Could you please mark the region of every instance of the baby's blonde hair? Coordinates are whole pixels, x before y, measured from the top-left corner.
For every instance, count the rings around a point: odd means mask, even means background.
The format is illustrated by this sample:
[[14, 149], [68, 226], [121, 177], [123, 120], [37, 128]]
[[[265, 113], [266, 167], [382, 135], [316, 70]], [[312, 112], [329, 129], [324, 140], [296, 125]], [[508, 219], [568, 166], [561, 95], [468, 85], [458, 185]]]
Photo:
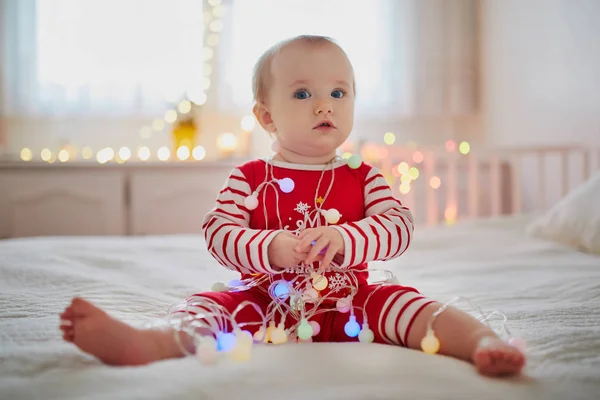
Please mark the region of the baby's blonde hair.
[[[262, 54], [255, 64], [253, 72], [252, 86], [254, 99], [256, 103], [263, 102], [269, 87], [270, 71], [271, 62], [276, 54], [286, 47], [290, 45], [298, 42], [316, 46], [321, 45], [332, 45], [340, 49], [347, 59], [348, 57], [344, 50], [331, 38], [326, 36], [314, 35], [300, 35], [279, 42], [272, 46]], [[354, 80], [352, 84], [354, 92], [356, 92]]]

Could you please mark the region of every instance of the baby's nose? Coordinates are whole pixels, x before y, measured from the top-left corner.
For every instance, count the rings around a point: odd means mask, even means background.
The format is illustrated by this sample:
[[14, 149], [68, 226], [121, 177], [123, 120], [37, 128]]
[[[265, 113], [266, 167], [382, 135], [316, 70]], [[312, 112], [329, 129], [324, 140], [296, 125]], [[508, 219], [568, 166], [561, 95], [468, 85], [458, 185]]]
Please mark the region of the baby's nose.
[[333, 110], [331, 102], [325, 101], [321, 101], [316, 105], [315, 110], [315, 115], [324, 114], [330, 114], [334, 111]]

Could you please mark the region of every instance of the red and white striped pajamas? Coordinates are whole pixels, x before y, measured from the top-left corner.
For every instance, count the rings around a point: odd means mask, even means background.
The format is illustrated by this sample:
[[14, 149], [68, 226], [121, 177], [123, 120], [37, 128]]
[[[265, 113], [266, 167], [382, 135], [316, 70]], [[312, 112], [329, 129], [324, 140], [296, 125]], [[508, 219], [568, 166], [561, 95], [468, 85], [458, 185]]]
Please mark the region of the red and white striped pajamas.
[[[350, 168], [345, 161], [337, 161], [325, 168], [321, 165], [300, 165], [259, 159], [244, 164], [233, 170], [218, 196], [215, 208], [206, 215], [203, 224], [204, 234], [209, 252], [224, 267], [240, 272], [243, 279], [276, 272], [268, 261], [268, 245], [282, 229], [298, 234], [304, 229], [327, 225], [324, 218], [316, 209], [336, 209], [342, 217], [333, 227], [343, 236], [345, 247], [344, 255], [333, 260], [338, 272], [326, 273], [330, 285], [320, 293], [324, 295], [333, 290], [333, 297], [342, 297], [348, 284], [358, 284], [358, 290], [352, 301], [352, 306], [362, 308], [369, 294], [375, 290], [367, 302], [366, 310], [369, 326], [375, 336], [375, 342], [406, 345], [408, 335], [415, 318], [426, 305], [432, 302], [421, 295], [416, 289], [397, 285], [368, 285], [368, 262], [394, 259], [404, 253], [410, 244], [413, 227], [412, 213], [394, 197], [388, 183], [378, 170], [364, 163], [357, 169]], [[191, 304], [196, 297], [212, 299], [231, 312], [242, 302], [248, 300], [255, 302], [265, 312], [268, 304], [272, 301], [264, 290], [254, 288], [240, 292], [200, 293], [187, 298]], [[349, 315], [335, 311], [318, 314], [314, 319], [320, 324], [321, 330], [313, 341], [353, 341], [358, 339], [348, 337], [343, 330]], [[254, 192], [260, 184], [272, 179], [292, 178], [294, 189], [287, 194], [276, 185], [264, 187], [257, 196], [259, 203], [255, 209], [249, 211], [244, 205], [244, 200]], [[236, 322], [257, 321], [258, 315], [250, 306], [237, 314]], [[290, 280], [303, 269], [300, 265], [276, 277]], [[357, 322], [362, 323], [362, 312], [356, 311]], [[335, 303], [320, 306], [335, 309]], [[286, 327], [296, 321], [286, 321]]]

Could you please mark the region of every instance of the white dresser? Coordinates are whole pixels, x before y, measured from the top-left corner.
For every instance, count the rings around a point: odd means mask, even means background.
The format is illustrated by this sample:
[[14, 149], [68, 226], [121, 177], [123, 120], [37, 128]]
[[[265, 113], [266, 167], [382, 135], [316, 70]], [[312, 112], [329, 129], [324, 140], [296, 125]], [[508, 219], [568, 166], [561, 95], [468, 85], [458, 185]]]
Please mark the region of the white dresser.
[[60, 235], [147, 235], [200, 233], [202, 217], [214, 206], [216, 197], [232, 168], [244, 161], [226, 162], [155, 163], [101, 164], [72, 162], [63, 164], [31, 163], [0, 163], [0, 238]]

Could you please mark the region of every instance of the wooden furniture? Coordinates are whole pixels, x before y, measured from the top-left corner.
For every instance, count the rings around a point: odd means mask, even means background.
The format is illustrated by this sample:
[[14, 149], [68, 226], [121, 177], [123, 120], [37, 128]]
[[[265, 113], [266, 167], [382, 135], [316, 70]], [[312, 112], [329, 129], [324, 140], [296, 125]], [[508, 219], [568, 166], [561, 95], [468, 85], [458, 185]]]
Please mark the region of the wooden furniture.
[[218, 193], [235, 163], [156, 163], [100, 164], [72, 162], [60, 164], [11, 162], [0, 164], [0, 238], [15, 237], [60, 235], [137, 235], [188, 234], [201, 233], [201, 219], [214, 205]]

